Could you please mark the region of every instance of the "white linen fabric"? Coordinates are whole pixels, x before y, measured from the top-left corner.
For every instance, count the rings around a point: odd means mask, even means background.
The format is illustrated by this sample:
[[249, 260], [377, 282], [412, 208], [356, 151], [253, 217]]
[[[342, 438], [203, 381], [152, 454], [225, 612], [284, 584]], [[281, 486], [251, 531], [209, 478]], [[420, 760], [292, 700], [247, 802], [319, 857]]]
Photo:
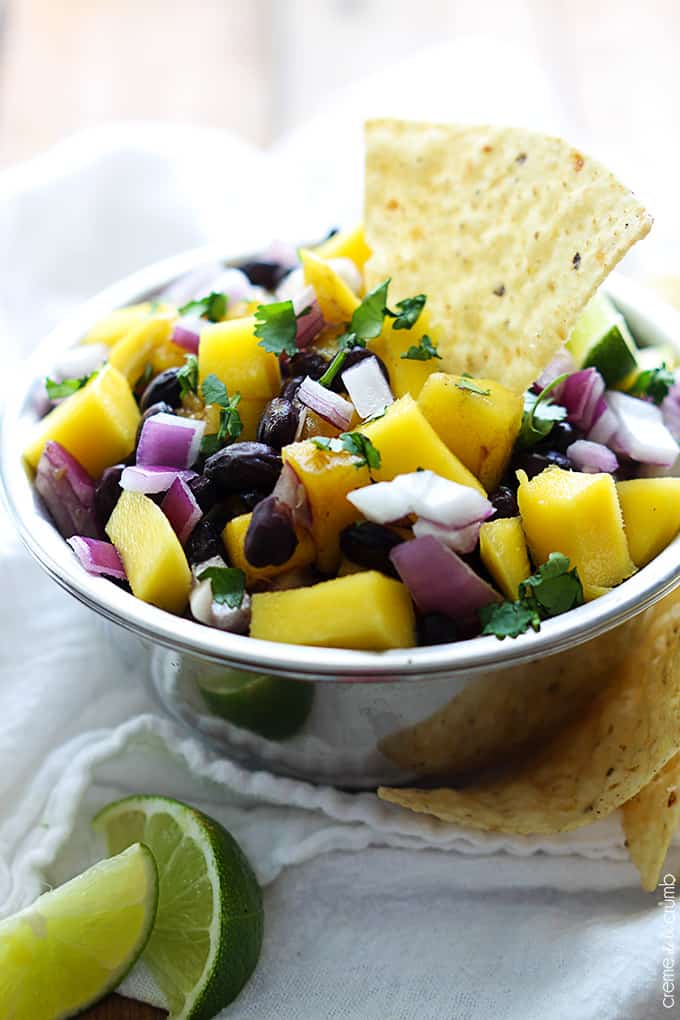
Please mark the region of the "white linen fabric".
[[[506, 838], [467, 831], [404, 813], [368, 794], [349, 794], [242, 769], [210, 752], [183, 729], [158, 714], [139, 668], [123, 669], [98, 617], [61, 592], [22, 550], [3, 511], [0, 520], [0, 917], [23, 907], [43, 889], [75, 874], [103, 852], [89, 826], [98, 807], [129, 792], [156, 792], [183, 798], [221, 820], [241, 842], [265, 887], [266, 934], [263, 958], [252, 982], [224, 1015], [239, 1020], [295, 1016], [305, 1020], [481, 1020], [491, 1017], [649, 1020], [666, 1015], [662, 971], [674, 954], [675, 914], [638, 890], [636, 873], [626, 859], [618, 816], [563, 838]], [[315, 237], [337, 220], [348, 222], [359, 206], [359, 122], [364, 112], [418, 113], [417, 103], [396, 105], [384, 75], [360, 96], [356, 89], [331, 109], [331, 122], [313, 124], [266, 156], [217, 131], [136, 124], [85, 133], [31, 163], [0, 175], [0, 350], [4, 384], [11, 384], [11, 363], [26, 353], [65, 312], [109, 282], [157, 258], [213, 240], [250, 251], [268, 236]], [[480, 52], [470, 47], [417, 59], [407, 73], [436, 85], [436, 76], [456, 74], [466, 82]], [[548, 85], [525, 69], [495, 119], [520, 102], [536, 115], [525, 119], [548, 126]], [[123, 986], [130, 995], [163, 1004], [148, 974], [138, 968]], [[331, 134], [340, 123], [351, 141], [326, 176]], [[461, 112], [439, 98], [424, 114], [451, 118]], [[467, 119], [493, 115], [481, 109], [466, 109]], [[434, 87], [420, 96], [450, 94]], [[668, 871], [680, 862], [674, 848]]]

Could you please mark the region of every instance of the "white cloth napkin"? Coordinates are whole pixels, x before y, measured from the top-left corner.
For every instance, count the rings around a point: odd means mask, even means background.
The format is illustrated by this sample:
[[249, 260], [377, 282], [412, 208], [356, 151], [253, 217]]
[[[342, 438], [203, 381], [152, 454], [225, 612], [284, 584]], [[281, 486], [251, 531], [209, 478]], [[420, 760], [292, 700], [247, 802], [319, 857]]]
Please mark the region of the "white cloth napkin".
[[[28, 903], [46, 886], [69, 878], [101, 854], [89, 824], [99, 806], [128, 792], [158, 792], [182, 798], [220, 819], [242, 843], [265, 887], [266, 935], [262, 961], [251, 983], [225, 1015], [240, 1020], [295, 1016], [305, 1020], [480, 1020], [488, 1018], [651, 1018], [664, 1016], [662, 970], [672, 951], [675, 917], [639, 891], [616, 817], [565, 838], [513, 839], [470, 832], [405, 814], [368, 794], [352, 795], [245, 770], [211, 753], [179, 726], [158, 715], [136, 662], [122, 665], [100, 620], [59, 590], [22, 551], [3, 514], [0, 525], [0, 917]], [[216, 239], [246, 251], [269, 234], [311, 237], [352, 214], [351, 188], [358, 189], [356, 145], [346, 147], [327, 181], [321, 171], [329, 126], [316, 123], [267, 157], [218, 132], [140, 124], [87, 133], [0, 177], [0, 347], [5, 383], [11, 383], [11, 362], [31, 348], [61, 315], [102, 286], [158, 257]], [[333, 113], [357, 143], [360, 102], [351, 97]], [[147, 974], [139, 969], [124, 985], [128, 993], [162, 1004]], [[382, 78], [369, 90], [374, 112], [387, 102]], [[522, 84], [528, 96], [544, 84], [534, 78]], [[421, 61], [420, 73], [432, 74], [437, 61]], [[315, 163], [300, 163], [300, 153], [316, 152]]]

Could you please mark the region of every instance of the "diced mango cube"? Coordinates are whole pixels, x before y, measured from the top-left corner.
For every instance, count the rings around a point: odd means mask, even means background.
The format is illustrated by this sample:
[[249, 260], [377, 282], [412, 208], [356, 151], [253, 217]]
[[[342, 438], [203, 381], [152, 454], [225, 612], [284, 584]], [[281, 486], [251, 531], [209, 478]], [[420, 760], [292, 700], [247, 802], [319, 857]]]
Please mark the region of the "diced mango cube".
[[191, 586], [191, 572], [183, 549], [168, 519], [158, 505], [141, 493], [123, 490], [106, 526], [106, 532], [122, 559], [132, 591], [141, 600], [173, 613], [182, 613], [186, 606]]
[[660, 477], [647, 479], [635, 479], [617, 483], [617, 490], [623, 516], [626, 534], [632, 560], [639, 569], [647, 564], [665, 548], [675, 537], [680, 529], [680, 477]]
[[315, 253], [325, 259], [338, 258], [342, 257], [351, 259], [361, 271], [372, 253], [365, 240], [363, 223], [352, 229], [347, 231], [342, 231], [325, 241], [315, 249]]
[[159, 342], [151, 352], [150, 361], [153, 371], [153, 375], [159, 374], [164, 371], [170, 368], [181, 367], [185, 364], [186, 358], [189, 352], [170, 340]]
[[416, 471], [419, 467], [436, 473], [443, 477], [485, 493], [482, 485], [449, 449], [431, 426], [414, 400], [407, 395], [394, 402], [387, 410], [384, 416], [369, 423], [361, 428], [379, 452], [381, 457], [381, 467], [371, 472], [376, 481], [388, 481], [400, 474]]
[[435, 357], [425, 360], [402, 358], [412, 346], [418, 347], [424, 335], [428, 335], [433, 342], [437, 344], [440, 333], [431, 323], [427, 306], [422, 311], [415, 325], [409, 330], [394, 330], [392, 319], [386, 318], [382, 333], [368, 344], [370, 349], [381, 358], [388, 370], [391, 388], [394, 395], [400, 397], [407, 394], [417, 399], [427, 379], [434, 373], [438, 372], [441, 362]]
[[291, 557], [285, 562], [279, 565], [270, 565], [263, 567], [255, 567], [248, 560], [245, 553], [245, 543], [246, 535], [253, 513], [247, 513], [236, 517], [229, 521], [225, 527], [222, 535], [229, 559], [232, 565], [242, 570], [246, 577], [246, 584], [248, 588], [261, 581], [265, 581], [289, 570], [307, 566], [314, 562], [316, 551], [314, 541], [308, 532], [300, 528], [296, 529], [298, 544]]
[[359, 305], [359, 300], [342, 278], [326, 261], [317, 254], [309, 250], [301, 249], [300, 257], [304, 271], [304, 279], [306, 284], [313, 287], [322, 313], [327, 323], [345, 323], [350, 321], [354, 311]]
[[525, 539], [520, 519], [515, 517], [484, 522], [480, 530], [480, 554], [483, 564], [506, 599], [513, 601], [518, 598], [518, 588], [520, 583], [530, 576], [531, 571]]
[[569, 557], [572, 567], [576, 567], [583, 585], [585, 598], [593, 597], [598, 588], [608, 588], [621, 582], [635, 571], [628, 547], [615, 484], [611, 475], [574, 472], [551, 466], [529, 481], [524, 471], [517, 472], [520, 483], [517, 496], [524, 531], [535, 565], [543, 564], [552, 552], [560, 552]]
[[349, 453], [320, 449], [311, 439], [286, 446], [282, 451], [283, 461], [291, 465], [305, 488], [310, 506], [312, 523], [311, 532], [317, 551], [317, 564], [323, 572], [330, 573], [336, 570], [340, 559], [339, 535], [342, 530], [358, 518], [358, 512], [345, 497], [349, 491], [368, 484], [370, 480], [366, 467], [356, 467], [355, 459]]
[[252, 602], [251, 636], [255, 638], [305, 645], [379, 651], [394, 648], [412, 647], [415, 642], [413, 605], [407, 590], [403, 584], [376, 571], [367, 571], [320, 583], [310, 587], [253, 595]]
[[82, 464], [94, 478], [98, 478], [105, 468], [126, 458], [134, 448], [136, 433], [140, 418], [140, 413], [127, 380], [116, 368], [109, 364], [105, 366], [83, 388], [64, 400], [36, 425], [32, 439], [24, 451], [25, 458], [32, 467], [36, 468], [46, 442], [51, 439], [59, 443]]
[[523, 398], [494, 380], [484, 379], [470, 379], [437, 371], [429, 377], [421, 390], [418, 402], [424, 415], [448, 447], [479, 480], [488, 491], [493, 491], [498, 485], [506, 469], [521, 425], [523, 410]]
[[156, 317], [158, 318], [147, 318], [127, 332], [111, 349], [108, 362], [124, 374], [130, 385], [134, 386], [143, 374], [147, 363], [153, 364], [154, 353], [158, 347], [169, 342], [172, 331], [172, 321], [168, 318]]
[[254, 335], [255, 317], [248, 317], [211, 324], [202, 330], [199, 348], [199, 379], [201, 383], [211, 374], [216, 375], [225, 385], [230, 395], [240, 392], [242, 399], [267, 401], [277, 394], [280, 388], [280, 371], [277, 357], [260, 346], [260, 340]]
[[134, 328], [142, 324], [152, 316], [168, 316], [174, 314], [174, 309], [168, 304], [152, 304], [152, 302], [145, 302], [115, 310], [96, 323], [86, 335], [82, 342], [86, 344], [102, 344], [111, 347], [124, 337]]

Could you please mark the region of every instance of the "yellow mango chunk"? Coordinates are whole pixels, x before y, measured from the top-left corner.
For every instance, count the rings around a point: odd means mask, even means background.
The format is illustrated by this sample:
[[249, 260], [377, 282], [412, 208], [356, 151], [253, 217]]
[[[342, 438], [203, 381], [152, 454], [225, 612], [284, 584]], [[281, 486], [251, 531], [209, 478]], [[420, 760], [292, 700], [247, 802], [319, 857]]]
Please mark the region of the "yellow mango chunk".
[[250, 316], [209, 325], [202, 330], [199, 351], [199, 379], [201, 384], [210, 374], [215, 374], [225, 385], [230, 395], [240, 392], [242, 399], [266, 401], [279, 393], [281, 380], [277, 357], [260, 346], [260, 341], [254, 334], [255, 318]]
[[474, 476], [449, 449], [431, 426], [414, 400], [407, 395], [394, 402], [387, 410], [384, 416], [359, 429], [366, 434], [381, 455], [381, 467], [371, 472], [375, 481], [389, 481], [398, 475], [415, 471], [420, 467], [434, 472], [445, 478], [473, 488], [485, 494], [483, 487]]
[[632, 560], [639, 569], [647, 564], [665, 548], [675, 537], [680, 529], [680, 478], [672, 477], [649, 478], [617, 482], [617, 490], [623, 516], [626, 534]]
[[305, 284], [314, 288], [319, 306], [327, 323], [344, 323], [350, 321], [354, 311], [360, 303], [358, 298], [334, 269], [316, 253], [306, 249], [300, 249], [300, 258], [304, 271]]
[[184, 365], [188, 351], [171, 341], [171, 340], [159, 342], [151, 352], [150, 361], [153, 371], [153, 375], [159, 374], [169, 368], [180, 367]]
[[448, 447], [479, 480], [488, 491], [493, 491], [498, 485], [506, 469], [521, 425], [523, 410], [523, 398], [494, 380], [484, 379], [468, 379], [436, 371], [429, 377], [421, 390], [418, 402], [424, 415]]
[[24, 452], [24, 457], [32, 467], [36, 468], [46, 442], [52, 440], [59, 443], [80, 462], [93, 478], [98, 478], [106, 467], [125, 459], [133, 451], [140, 413], [127, 380], [117, 369], [108, 364], [82, 388], [59, 404], [36, 425], [32, 438]]
[[174, 309], [168, 304], [159, 304], [153, 305], [150, 301], [114, 310], [96, 323], [86, 335], [82, 342], [86, 344], [102, 344], [111, 347], [124, 337], [134, 328], [148, 320], [151, 315], [168, 316], [174, 314]]
[[315, 253], [325, 259], [338, 258], [350, 258], [361, 271], [372, 253], [365, 240], [363, 224], [358, 224], [354, 229], [340, 232], [322, 243], [315, 249]]
[[124, 490], [121, 495], [106, 526], [106, 533], [121, 556], [132, 591], [141, 600], [173, 613], [182, 613], [187, 603], [191, 585], [191, 572], [183, 549], [166, 516], [157, 504], [143, 494]]
[[356, 468], [354, 457], [345, 452], [336, 453], [330, 450], [320, 449], [310, 439], [284, 447], [282, 454], [284, 462], [290, 464], [305, 487], [310, 506], [312, 522], [311, 532], [317, 551], [317, 564], [324, 573], [335, 572], [340, 559], [339, 535], [342, 530], [357, 519], [358, 512], [346, 498], [348, 491], [369, 484], [369, 475], [365, 467]]
[[[260, 417], [267, 403], [266, 399], [256, 400], [241, 399], [237, 408], [243, 427], [237, 441], [248, 441], [255, 440]], [[209, 404], [198, 414], [191, 416], [202, 417], [206, 422], [206, 435], [215, 434], [219, 428], [221, 408], [217, 405]]]
[[250, 635], [255, 638], [305, 645], [379, 651], [394, 648], [412, 647], [415, 642], [413, 605], [407, 590], [403, 584], [376, 571], [366, 571], [320, 583], [311, 587], [257, 594], [252, 597], [252, 617]]
[[172, 331], [172, 321], [168, 318], [147, 318], [126, 333], [111, 349], [108, 362], [119, 370], [127, 379], [130, 385], [134, 386], [143, 374], [147, 363], [153, 363], [154, 353], [159, 346], [169, 342]]
[[484, 522], [480, 530], [480, 555], [483, 563], [497, 586], [508, 600], [513, 601], [518, 598], [518, 588], [520, 583], [530, 576], [531, 571], [523, 529], [519, 517]]
[[427, 307], [425, 306], [412, 330], [394, 330], [393, 320], [386, 318], [382, 333], [376, 339], [369, 342], [370, 349], [380, 357], [388, 370], [392, 392], [398, 398], [407, 394], [417, 399], [427, 379], [439, 370], [440, 360], [434, 357], [424, 361], [401, 357], [413, 346], [417, 347], [425, 334], [437, 345], [440, 331], [432, 325]]
[[244, 548], [247, 531], [253, 514], [248, 512], [229, 521], [223, 531], [222, 535], [230, 563], [243, 571], [246, 577], [246, 584], [248, 588], [261, 581], [265, 581], [289, 570], [307, 566], [314, 562], [316, 551], [314, 542], [310, 534], [301, 528], [296, 529], [298, 544], [291, 557], [285, 562], [279, 565], [270, 565], [263, 567], [255, 567], [247, 559]]
[[636, 571], [629, 552], [615, 484], [610, 474], [588, 474], [549, 467], [529, 481], [523, 470], [517, 473], [520, 483], [517, 495], [524, 533], [535, 564], [542, 565], [552, 552], [560, 552], [569, 557], [572, 567], [576, 567], [583, 585], [586, 599], [594, 597], [598, 589], [613, 587]]

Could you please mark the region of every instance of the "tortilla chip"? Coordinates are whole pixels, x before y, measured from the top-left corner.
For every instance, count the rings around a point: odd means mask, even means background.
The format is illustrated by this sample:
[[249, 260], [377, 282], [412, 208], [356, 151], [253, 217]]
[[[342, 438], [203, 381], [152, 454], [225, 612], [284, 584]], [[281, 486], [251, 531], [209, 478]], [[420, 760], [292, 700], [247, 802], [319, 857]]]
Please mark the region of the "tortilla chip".
[[379, 750], [404, 771], [413, 775], [457, 777], [494, 766], [522, 753], [551, 736], [572, 719], [607, 685], [613, 672], [642, 636], [645, 621], [639, 617], [586, 643], [534, 662], [521, 664], [480, 676], [435, 712], [415, 725], [389, 734], [380, 741]]
[[672, 836], [680, 821], [680, 754], [676, 754], [636, 796], [622, 806], [622, 821], [630, 857], [640, 873], [642, 886], [645, 891], [653, 892], [658, 883]]
[[636, 795], [680, 749], [680, 588], [645, 613], [645, 632], [618, 668], [611, 684], [593, 702], [586, 713], [561, 731], [553, 741], [525, 761], [514, 772], [464, 789], [436, 789], [430, 790], [381, 788], [378, 792], [383, 799], [446, 821], [485, 830], [519, 834], [550, 834], [575, 829], [606, 816]]
[[639, 202], [609, 171], [562, 140], [520, 129], [427, 124], [385, 119], [366, 123], [365, 234], [373, 254], [366, 264], [367, 290], [391, 276], [391, 301], [426, 292], [432, 321], [445, 335], [438, 348], [446, 371], [494, 378], [520, 393], [533, 382], [564, 342], [584, 305], [633, 243], [647, 234], [653, 222]]

